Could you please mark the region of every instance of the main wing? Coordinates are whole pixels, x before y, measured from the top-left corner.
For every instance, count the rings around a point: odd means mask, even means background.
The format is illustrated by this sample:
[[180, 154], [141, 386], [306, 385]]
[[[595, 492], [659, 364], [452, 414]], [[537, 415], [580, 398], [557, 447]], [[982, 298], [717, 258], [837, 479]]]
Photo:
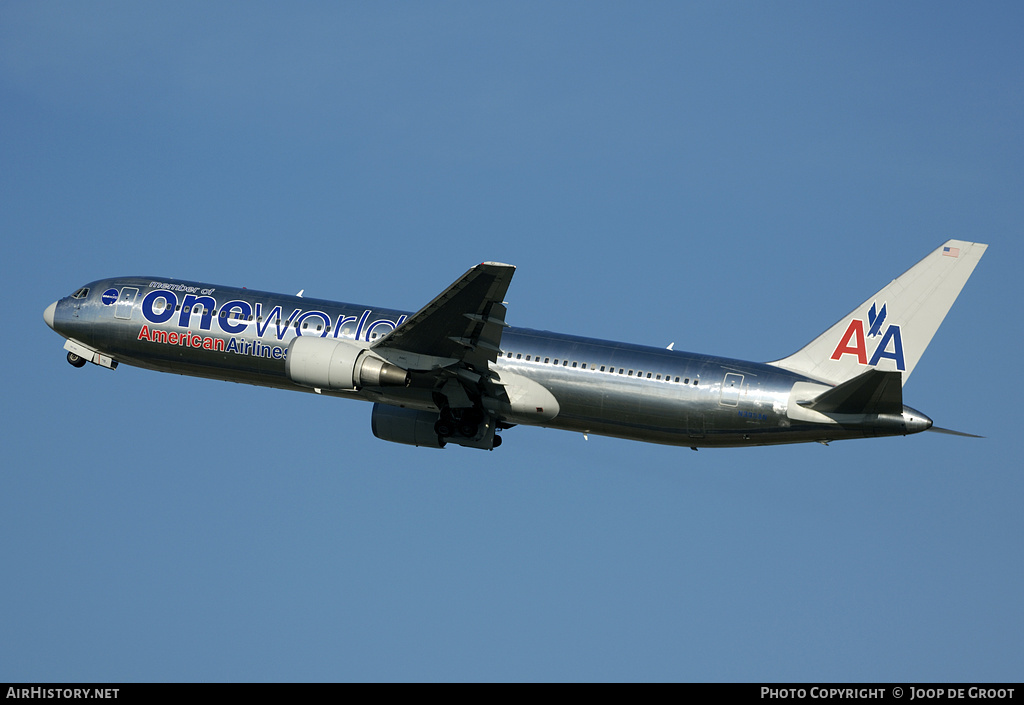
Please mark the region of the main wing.
[[485, 262], [470, 269], [434, 299], [390, 333], [374, 343], [370, 349], [385, 359], [408, 370], [434, 370], [451, 366], [460, 362], [481, 374], [487, 373], [489, 362], [495, 362], [499, 352], [506, 311], [503, 301], [515, 270], [515, 266], [494, 262]]

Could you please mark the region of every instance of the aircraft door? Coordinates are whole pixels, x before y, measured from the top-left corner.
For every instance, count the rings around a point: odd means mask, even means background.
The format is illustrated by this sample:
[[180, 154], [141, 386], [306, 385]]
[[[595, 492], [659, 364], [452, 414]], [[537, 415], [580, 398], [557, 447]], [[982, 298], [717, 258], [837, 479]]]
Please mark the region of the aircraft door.
[[130, 288], [126, 287], [121, 289], [119, 297], [115, 304], [114, 317], [121, 319], [131, 319], [133, 308], [135, 300], [139, 291], [137, 288]]
[[726, 406], [737, 406], [743, 383], [744, 375], [735, 373], [727, 373], [723, 381], [721, 393], [720, 404]]

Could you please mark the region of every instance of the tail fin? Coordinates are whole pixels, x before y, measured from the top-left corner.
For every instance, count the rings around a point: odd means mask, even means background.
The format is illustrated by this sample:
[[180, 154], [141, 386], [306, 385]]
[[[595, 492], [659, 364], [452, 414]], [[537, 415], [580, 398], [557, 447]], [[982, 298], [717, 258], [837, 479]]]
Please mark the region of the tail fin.
[[768, 363], [836, 386], [871, 369], [901, 372], [904, 384], [987, 248], [985, 244], [950, 239], [802, 349], [789, 357]]

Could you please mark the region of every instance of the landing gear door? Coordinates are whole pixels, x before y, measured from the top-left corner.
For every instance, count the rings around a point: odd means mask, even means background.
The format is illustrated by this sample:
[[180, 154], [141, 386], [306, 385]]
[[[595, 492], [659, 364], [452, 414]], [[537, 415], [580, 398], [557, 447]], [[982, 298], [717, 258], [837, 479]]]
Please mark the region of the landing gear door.
[[132, 315], [135, 300], [139, 291], [137, 288], [126, 288], [121, 289], [119, 297], [116, 302], [114, 313], [115, 318], [124, 319], [130, 319]]

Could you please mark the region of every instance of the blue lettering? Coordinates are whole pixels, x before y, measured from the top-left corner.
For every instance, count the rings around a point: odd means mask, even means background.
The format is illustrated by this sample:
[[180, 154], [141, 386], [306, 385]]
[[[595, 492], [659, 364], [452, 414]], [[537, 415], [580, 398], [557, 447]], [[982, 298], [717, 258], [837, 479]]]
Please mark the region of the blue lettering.
[[363, 327], [371, 312], [371, 310], [365, 310], [362, 315], [358, 323], [356, 330], [355, 336], [355, 340], [359, 340]]
[[282, 314], [282, 310], [281, 306], [275, 306], [264, 318], [262, 303], [258, 302], [255, 304], [256, 328], [258, 337], [263, 337], [272, 319], [279, 318]]
[[247, 321], [249, 316], [252, 315], [252, 307], [248, 302], [240, 300], [234, 300], [224, 304], [221, 308], [221, 316], [218, 321], [221, 329], [230, 334], [235, 334], [242, 333], [245, 329], [247, 325], [243, 322], [231, 323], [232, 310], [237, 309], [240, 311], [241, 321]]
[[282, 322], [282, 309], [280, 305], [273, 308], [266, 316], [261, 327], [259, 318], [263, 317], [262, 304], [257, 302], [256, 306], [257, 328], [257, 333], [258, 337], [263, 337], [269, 326], [272, 319], [275, 323], [277, 339], [282, 340], [289, 327], [289, 322], [294, 322], [294, 319], [301, 313], [301, 309], [295, 309], [292, 313], [290, 318]]
[[290, 325], [295, 323], [297, 318], [303, 309], [294, 309], [289, 318], [285, 320], [283, 330], [280, 325], [277, 328], [277, 335], [279, 340], [283, 339], [285, 334], [288, 332]]
[[299, 316], [296, 322], [300, 324], [296, 331], [296, 335], [303, 335], [302, 330], [303, 326], [301, 324], [305, 323], [308, 318], [313, 317], [317, 317], [323, 322], [320, 337], [326, 337], [328, 334], [327, 328], [329, 327], [331, 320], [327, 313], [319, 311], [309, 311]]
[[338, 318], [333, 337], [337, 338], [339, 337], [347, 337], [347, 335], [342, 335], [343, 327], [348, 323], [354, 323], [358, 320], [356, 316], [348, 316], [340, 315]]
[[407, 317], [406, 315], [401, 315], [396, 321], [392, 321], [385, 319], [380, 319], [372, 323], [366, 330], [366, 340], [370, 341], [373, 337], [372, 333], [380, 326], [384, 326], [388, 329], [378, 334], [381, 335], [385, 335], [395, 329], [399, 325], [405, 321]]
[[187, 294], [183, 302], [182, 309], [178, 323], [179, 327], [190, 327], [191, 312], [195, 305], [201, 304], [203, 308], [200, 324], [200, 329], [205, 330], [210, 330], [211, 324], [212, 312], [216, 309], [217, 305], [216, 301], [212, 297], [206, 296], [201, 296], [197, 297], [191, 294]]
[[[868, 364], [875, 367], [882, 358], [887, 358], [893, 360], [896, 364], [898, 370], [905, 371], [905, 362], [900, 327], [894, 324], [889, 326], [871, 358]], [[891, 340], [893, 344], [893, 351], [886, 350]]]
[[[164, 290], [155, 290], [146, 295], [142, 303], [142, 312], [147, 321], [154, 323], [165, 323], [173, 317], [177, 299], [176, 295], [172, 292]], [[160, 313], [156, 313], [154, 304], [158, 300], [163, 300], [165, 305]]]

